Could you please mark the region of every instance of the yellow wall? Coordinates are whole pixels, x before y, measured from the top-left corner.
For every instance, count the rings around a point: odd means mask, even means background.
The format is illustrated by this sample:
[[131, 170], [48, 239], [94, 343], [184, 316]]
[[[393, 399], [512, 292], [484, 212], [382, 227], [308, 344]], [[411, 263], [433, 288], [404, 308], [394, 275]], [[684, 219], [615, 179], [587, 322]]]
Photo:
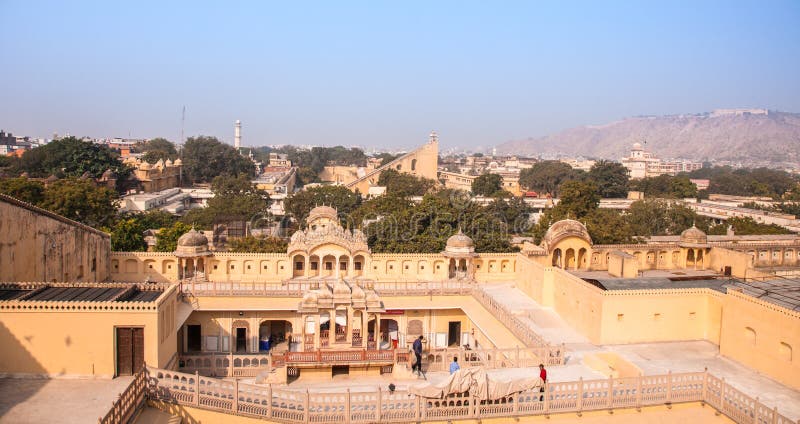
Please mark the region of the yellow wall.
[[61, 282], [84, 281], [88, 282], [107, 281], [110, 275], [110, 270], [108, 257], [110, 253], [110, 235], [6, 196], [0, 196], [0, 281], [13, 282], [57, 281]]
[[[144, 359], [147, 364], [165, 368], [176, 351], [175, 328], [167, 330], [159, 320], [160, 313], [177, 298], [173, 288], [159, 299], [165, 299], [159, 304], [152, 302], [5, 302], [0, 319], [0, 373], [21, 374], [40, 374], [56, 376], [69, 375], [93, 376], [110, 378], [116, 373], [116, 327], [144, 327]], [[11, 304], [37, 305], [38, 309], [11, 308]], [[94, 310], [95, 306], [109, 310]], [[50, 308], [42, 311], [44, 305]]]
[[[215, 252], [214, 256], [204, 258], [206, 277], [209, 281], [266, 282], [280, 282], [292, 277], [295, 257], [287, 254], [270, 254]], [[352, 274], [379, 281], [440, 281], [448, 278], [449, 259], [440, 254], [363, 254], [365, 262], [361, 271], [352, 270]], [[178, 279], [178, 260], [172, 253], [152, 252], [112, 252], [111, 257], [111, 275], [113, 280], [141, 282], [148, 279], [154, 282], [172, 282]], [[517, 253], [488, 253], [478, 255], [473, 261], [475, 265], [475, 278], [480, 281], [511, 281], [517, 274], [516, 269], [518, 258]], [[348, 271], [340, 271], [340, 276], [349, 277]], [[313, 271], [309, 272], [334, 273], [326, 270]]]
[[686, 340], [708, 340], [718, 344], [718, 330], [721, 304], [718, 300], [724, 295], [709, 289], [678, 289], [674, 290], [629, 290], [607, 291], [602, 294], [603, 310], [601, 322], [601, 335], [598, 342], [604, 344], [618, 344]]
[[731, 290], [723, 301], [722, 332], [720, 339], [720, 350], [722, 354], [749, 366], [795, 389], [800, 389], [800, 312], [785, 309]]
[[709, 267], [713, 270], [722, 273], [727, 265], [731, 267], [732, 276], [741, 278], [744, 277], [748, 268], [752, 268], [753, 258], [745, 252], [738, 251], [722, 248], [712, 248], [710, 252], [710, 262]]

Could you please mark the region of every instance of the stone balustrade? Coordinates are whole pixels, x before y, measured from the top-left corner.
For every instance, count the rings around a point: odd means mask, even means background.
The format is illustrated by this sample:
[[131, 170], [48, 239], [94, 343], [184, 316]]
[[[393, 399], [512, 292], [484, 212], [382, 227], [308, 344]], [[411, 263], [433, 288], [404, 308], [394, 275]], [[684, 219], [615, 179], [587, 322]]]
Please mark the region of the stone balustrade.
[[[275, 297], [302, 297], [306, 291], [318, 288], [320, 284], [328, 284], [332, 286], [337, 280], [328, 278], [329, 279], [292, 279], [279, 282], [242, 282], [232, 281], [222, 282], [187, 279], [181, 281], [181, 292], [197, 296], [252, 296]], [[378, 282], [365, 280], [360, 282], [362, 287], [371, 286], [381, 296], [414, 296], [443, 295], [470, 295], [473, 285], [468, 281], [455, 280], [433, 281], [388, 281]]]
[[460, 419], [499, 418], [606, 410], [696, 402], [704, 402], [739, 423], [751, 423], [796, 424], [778, 412], [776, 407], [770, 408], [759, 401], [726, 384], [724, 380], [716, 377], [707, 372], [679, 373], [624, 378], [548, 383], [543, 393], [536, 389], [515, 393], [500, 399], [488, 400], [477, 399], [467, 392], [449, 396], [443, 399], [427, 399], [418, 397], [402, 390], [392, 392], [379, 388], [375, 391], [352, 393], [347, 389], [337, 393], [312, 393], [307, 390], [294, 390], [286, 388], [274, 388], [270, 385], [254, 385], [153, 368], [148, 368], [148, 398], [236, 415], [272, 420], [285, 423], [332, 422], [356, 423], [381, 422], [437, 421]]

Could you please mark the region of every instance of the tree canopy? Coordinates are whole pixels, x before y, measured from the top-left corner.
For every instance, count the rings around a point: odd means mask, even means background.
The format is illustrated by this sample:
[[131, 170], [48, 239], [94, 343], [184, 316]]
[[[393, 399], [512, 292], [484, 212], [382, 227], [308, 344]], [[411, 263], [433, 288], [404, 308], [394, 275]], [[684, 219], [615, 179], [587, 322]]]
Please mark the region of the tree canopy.
[[436, 181], [406, 173], [399, 172], [393, 169], [386, 169], [379, 174], [378, 185], [386, 187], [387, 193], [401, 197], [412, 196], [421, 196], [429, 192], [437, 185]]
[[598, 189], [598, 194], [603, 198], [623, 198], [627, 197], [629, 177], [628, 176], [628, 170], [620, 163], [603, 160], [599, 160], [593, 165], [587, 175], [588, 179], [597, 185]]
[[0, 192], [25, 202], [35, 205], [40, 205], [44, 197], [45, 188], [43, 183], [39, 181], [33, 180], [23, 177], [0, 179]]
[[57, 178], [72, 177], [80, 177], [87, 173], [91, 177], [96, 179], [101, 177], [105, 171], [110, 169], [116, 176], [119, 186], [123, 187], [132, 172], [131, 168], [121, 162], [117, 153], [106, 146], [97, 144], [72, 137], [66, 137], [27, 151], [23, 154], [18, 164], [20, 170], [28, 173], [31, 177], [46, 178], [54, 174]]
[[735, 235], [742, 235], [769, 234], [793, 234], [790, 230], [774, 224], [764, 224], [756, 222], [753, 218], [747, 217], [732, 217], [721, 224], [713, 226], [709, 229], [708, 234], [715, 235], [725, 235], [729, 226], [733, 228]]
[[745, 196], [761, 196], [779, 199], [786, 193], [797, 187], [797, 177], [783, 171], [765, 168], [743, 169], [736, 169], [727, 166], [723, 167], [704, 168], [687, 174], [691, 178], [704, 178], [710, 180], [708, 192], [712, 193]]
[[476, 178], [472, 183], [471, 188], [472, 193], [478, 196], [484, 196], [488, 197], [495, 196], [503, 193], [502, 184], [502, 178], [499, 174], [485, 173]]
[[174, 252], [177, 248], [177, 241], [182, 235], [190, 231], [192, 227], [181, 222], [176, 222], [171, 226], [160, 230], [156, 239], [155, 251], [162, 252]]
[[520, 185], [529, 190], [533, 190], [542, 194], [549, 193], [554, 197], [558, 197], [560, 185], [565, 181], [576, 178], [580, 173], [574, 170], [567, 164], [557, 161], [543, 161], [535, 164], [530, 168], [524, 169], [520, 172], [519, 181]]
[[241, 174], [252, 176], [254, 172], [254, 164], [250, 159], [243, 156], [232, 146], [222, 143], [214, 137], [199, 136], [191, 137], [186, 141], [182, 153], [183, 168], [185, 177], [195, 183], [208, 183], [218, 176], [237, 176]]
[[114, 221], [117, 211], [117, 194], [104, 187], [97, 187], [93, 181], [74, 178], [66, 178], [54, 182], [45, 190], [42, 200], [38, 206], [68, 218], [96, 228], [105, 227], [110, 227]]
[[204, 229], [211, 229], [215, 221], [222, 219], [242, 219], [252, 222], [266, 218], [269, 214], [269, 198], [266, 192], [257, 189], [251, 182], [248, 176], [244, 174], [236, 176], [221, 175], [214, 178], [211, 187], [214, 197], [208, 200], [207, 208], [193, 209], [183, 216], [182, 222]]
[[264, 237], [246, 236], [248, 237], [234, 238], [228, 241], [228, 251], [239, 253], [286, 253], [288, 245], [287, 241], [278, 237]]
[[159, 160], [163, 160], [165, 161], [169, 159], [174, 161], [178, 157], [178, 153], [173, 143], [163, 138], [155, 138], [143, 143], [140, 149], [145, 153], [142, 158], [144, 160], [150, 163], [154, 163]]
[[361, 200], [359, 196], [343, 186], [318, 186], [295, 193], [284, 200], [284, 207], [287, 213], [291, 215], [300, 225], [304, 225], [305, 219], [312, 208], [323, 205], [327, 205], [336, 208], [339, 214], [340, 219], [344, 219], [359, 206]]

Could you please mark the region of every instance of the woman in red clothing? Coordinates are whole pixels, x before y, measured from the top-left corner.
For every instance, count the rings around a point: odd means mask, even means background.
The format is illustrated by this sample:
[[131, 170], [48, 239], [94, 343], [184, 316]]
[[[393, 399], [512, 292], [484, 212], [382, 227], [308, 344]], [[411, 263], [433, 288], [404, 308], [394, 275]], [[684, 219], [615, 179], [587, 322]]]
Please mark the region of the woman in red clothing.
[[[547, 381], [547, 372], [543, 364], [539, 364], [540, 372], [540, 377], [542, 381], [543, 385], [540, 389], [540, 393], [545, 391], [544, 383], [545, 385]], [[541, 396], [540, 397], [540, 401], [544, 401], [544, 395], [543, 395]]]

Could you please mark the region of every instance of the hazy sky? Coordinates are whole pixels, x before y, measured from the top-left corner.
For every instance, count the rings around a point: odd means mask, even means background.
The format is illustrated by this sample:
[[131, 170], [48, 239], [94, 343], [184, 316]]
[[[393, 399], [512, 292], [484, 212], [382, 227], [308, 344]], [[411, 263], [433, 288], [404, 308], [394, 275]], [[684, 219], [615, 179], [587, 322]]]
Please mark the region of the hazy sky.
[[622, 1], [600, 2], [480, 1], [249, 2], [155, 1], [44, 2], [0, 0], [0, 128], [17, 134], [48, 138], [53, 132], [102, 137], [179, 138], [182, 106], [186, 106], [186, 135], [214, 135], [231, 142], [236, 118], [243, 121], [243, 144], [335, 144], [406, 148], [424, 142], [431, 129], [439, 131], [442, 147], [491, 146], [512, 139], [543, 135], [573, 126], [603, 123], [632, 115], [700, 112], [723, 107], [761, 107], [800, 113], [800, 1]]

